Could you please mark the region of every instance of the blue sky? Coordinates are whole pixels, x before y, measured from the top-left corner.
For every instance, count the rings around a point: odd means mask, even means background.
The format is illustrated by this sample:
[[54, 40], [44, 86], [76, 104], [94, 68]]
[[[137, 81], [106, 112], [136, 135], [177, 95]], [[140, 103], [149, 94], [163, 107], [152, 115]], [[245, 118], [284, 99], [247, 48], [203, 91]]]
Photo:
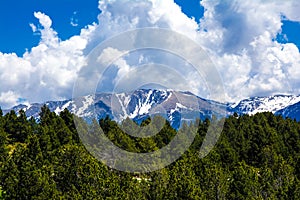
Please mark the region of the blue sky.
[[[33, 12], [40, 11], [52, 17], [53, 23], [53, 27], [58, 33], [60, 38], [64, 40], [74, 35], [78, 35], [81, 29], [87, 25], [97, 21], [97, 16], [99, 13], [98, 4], [98, 0], [90, 0], [86, 1], [78, 0], [44, 0], [40, 1], [32, 0], [19, 0], [15, 1], [1, 1], [0, 6], [0, 25], [1, 29], [0, 38], [0, 51], [7, 53], [14, 52], [21, 56], [25, 51], [25, 50], [37, 45], [40, 39], [39, 35], [33, 33], [29, 23], [37, 23], [37, 19], [33, 16]], [[74, 25], [70, 25], [72, 21]]]
[[[31, 48], [39, 43], [40, 37], [39, 35], [33, 33], [29, 23], [37, 23], [37, 19], [33, 16], [33, 12], [40, 11], [52, 17], [53, 23], [53, 27], [58, 33], [59, 36], [63, 41], [74, 35], [78, 35], [81, 29], [87, 25], [97, 21], [97, 17], [99, 13], [98, 4], [98, 0], [90, 0], [86, 1], [80, 0], [45, 0], [41, 1], [31, 0], [19, 0], [15, 1], [2, 1], [0, 4], [0, 27], [3, 27], [0, 36], [0, 52], [7, 53], [16, 52], [20, 57], [26, 50]], [[176, 3], [182, 7], [182, 11], [190, 17], [194, 17], [198, 21], [203, 15], [203, 9], [198, 0], [175, 0]]]
[[289, 42], [294, 43], [296, 44], [299, 49], [300, 49], [300, 23], [298, 22], [297, 22], [286, 20], [283, 21], [282, 29], [282, 33], [277, 35], [279, 36], [277, 37], [278, 41], [285, 43]]
[[[258, 0], [248, 1], [238, 0], [234, 1], [214, 0], [122, 0], [90, 0], [86, 1], [78, 0], [18, 0], [16, 1], [1, 1], [0, 6], [0, 106], [9, 107], [19, 103], [34, 102], [70, 98], [74, 82], [83, 62], [91, 48], [112, 36], [127, 30], [151, 26], [165, 28], [181, 33], [192, 39], [204, 48], [215, 65], [221, 76], [226, 93], [227, 101], [235, 101], [252, 96], [263, 96], [281, 93], [300, 94], [300, 56], [299, 52], [300, 44], [300, 4], [298, 0], [282, 1], [266, 1]], [[115, 70], [114, 76], [120, 76], [124, 73], [128, 73], [128, 69], [134, 68], [130, 60], [125, 58]], [[194, 88], [193, 92], [202, 97], [201, 84], [194, 80], [192, 71], [188, 71], [191, 75], [191, 84]], [[139, 54], [142, 59], [150, 61], [145, 55]], [[114, 77], [106, 77], [113, 84]], [[167, 62], [167, 58], [161, 58], [161, 62]]]
[[[0, 3], [0, 27], [3, 27], [0, 36], [0, 52], [7, 53], [16, 52], [20, 57], [26, 50], [31, 48], [39, 43], [40, 37], [38, 34], [33, 34], [32, 30], [28, 23], [37, 23], [37, 19], [32, 15], [36, 11], [41, 11], [52, 17], [53, 22], [53, 28], [58, 32], [59, 36], [63, 41], [74, 35], [78, 35], [81, 29], [87, 25], [97, 21], [97, 16], [99, 13], [98, 4], [98, 0], [91, 0], [87, 1], [79, 0], [47, 0], [43, 1], [29, 0], [19, 0], [17, 1], [5, 1]], [[293, 42], [300, 48], [300, 23], [287, 20], [284, 20], [282, 28], [282, 34], [279, 34], [277, 40], [283, 42]], [[181, 6], [183, 12], [188, 16], [198, 21], [203, 17], [204, 8], [200, 4], [198, 0], [175, 0], [175, 3]]]

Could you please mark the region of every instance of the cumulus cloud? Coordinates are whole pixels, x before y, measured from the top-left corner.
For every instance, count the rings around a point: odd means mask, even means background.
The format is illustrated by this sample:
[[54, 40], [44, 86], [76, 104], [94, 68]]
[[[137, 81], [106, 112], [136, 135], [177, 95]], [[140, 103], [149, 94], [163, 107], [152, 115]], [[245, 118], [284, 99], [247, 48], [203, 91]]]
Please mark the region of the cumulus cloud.
[[2, 107], [7, 108], [17, 104], [19, 99], [25, 99], [30, 102], [43, 102], [50, 100], [70, 98], [72, 92], [72, 88], [77, 72], [84, 64], [85, 57], [84, 59], [83, 51], [87, 45], [89, 32], [93, 32], [93, 27], [90, 26], [83, 30], [82, 29], [81, 35], [74, 36], [65, 41], [61, 41], [58, 37], [56, 32], [51, 28], [52, 22], [49, 16], [40, 12], [35, 12], [34, 15], [39, 21], [39, 26], [31, 24], [32, 30], [41, 34], [41, 38], [40, 43], [29, 51], [25, 53], [22, 57], [18, 57], [15, 53], [0, 53], [0, 79], [1, 83], [0, 88], [1, 93], [0, 104]]
[[[102, 34], [97, 34], [95, 41], [100, 41], [100, 38], [109, 38], [103, 34], [115, 35], [123, 31], [130, 29], [146, 27], [156, 27], [167, 28], [183, 34], [199, 43], [206, 51], [215, 64], [221, 75], [226, 93], [227, 101], [234, 101], [251, 96], [262, 95], [269, 95], [277, 93], [300, 93], [294, 70], [299, 71], [299, 52], [297, 47], [293, 43], [281, 44], [275, 40], [279, 33], [281, 33], [282, 19], [299, 20], [299, 14], [295, 11], [300, 9], [300, 4], [295, 1], [287, 1], [283, 3], [271, 1], [262, 1], [258, 0], [245, 2], [241, 0], [229, 1], [216, 0], [212, 1], [208, 0], [202, 0], [201, 3], [205, 10], [204, 15], [199, 24], [182, 13], [179, 6], [172, 1], [153, 1], [102, 1], [98, 7], [104, 12], [98, 16], [99, 24], [97, 28], [99, 31], [104, 30]], [[189, 85], [194, 85], [194, 91], [198, 91], [200, 96], [206, 95], [196, 88], [202, 85], [194, 83], [198, 81], [194, 78]], [[168, 58], [166, 55], [160, 62], [164, 63]], [[144, 57], [151, 63], [151, 58]]]
[[198, 41], [205, 47], [222, 75], [227, 93], [228, 99], [232, 101], [251, 96], [262, 95], [268, 95], [278, 93], [300, 93], [299, 86], [295, 78], [295, 74], [299, 75], [299, 51], [295, 44], [290, 43], [286, 44], [281, 44], [276, 41], [277, 34], [281, 33], [282, 20], [286, 18], [290, 20], [300, 20], [299, 15], [296, 11], [300, 9], [300, 5], [298, 1], [262, 1], [258, 0], [250, 1], [214, 1], [204, 0], [200, 2], [205, 8], [204, 16], [201, 20]]
[[0, 95], [0, 102], [1, 102], [3, 106], [8, 106], [16, 104], [19, 102], [18, 94], [15, 94], [15, 92], [8, 90], [10, 91], [5, 92], [1, 92]]
[[[94, 48], [100, 43], [125, 31], [148, 27], [157, 27], [169, 29], [184, 35], [198, 43], [206, 52], [217, 68], [222, 79], [226, 93], [227, 101], [235, 101], [249, 96], [266, 95], [277, 93], [300, 93], [300, 60], [299, 49], [292, 43], [282, 44], [276, 40], [277, 35], [281, 33], [282, 20], [300, 21], [300, 4], [298, 0], [282, 1], [270, 1], [258, 0], [248, 1], [236, 0], [232, 1], [226, 0], [204, 0], [200, 2], [205, 11], [199, 24], [193, 19], [187, 17], [173, 0], [101, 0], [99, 4], [99, 10], [98, 21], [81, 30], [80, 34], [63, 41], [59, 38], [57, 33], [52, 27], [52, 19], [44, 13], [35, 11], [34, 15], [39, 21], [39, 25], [29, 24], [33, 32], [41, 34], [40, 43], [20, 57], [13, 53], [9, 54], [0, 53], [0, 106], [7, 107], [17, 104], [19, 99], [25, 99], [31, 102], [43, 102], [49, 100], [53, 100], [71, 98], [73, 86], [78, 76], [86, 66], [86, 60]], [[171, 56], [155, 52], [150, 55], [142, 51], [136, 52], [124, 52], [119, 48], [113, 46], [106, 50], [110, 56], [122, 56], [112, 64], [116, 67], [105, 75], [112, 85], [120, 82], [122, 77], [127, 77], [130, 72], [138, 66], [147, 63], [155, 63], [167, 65], [179, 73], [185, 73], [190, 77], [188, 89], [192, 88], [198, 95], [206, 97], [199, 81], [191, 68], [185, 66], [184, 62], [179, 62]], [[151, 78], [155, 79], [156, 73], [147, 73]], [[86, 77], [93, 75], [87, 71]]]

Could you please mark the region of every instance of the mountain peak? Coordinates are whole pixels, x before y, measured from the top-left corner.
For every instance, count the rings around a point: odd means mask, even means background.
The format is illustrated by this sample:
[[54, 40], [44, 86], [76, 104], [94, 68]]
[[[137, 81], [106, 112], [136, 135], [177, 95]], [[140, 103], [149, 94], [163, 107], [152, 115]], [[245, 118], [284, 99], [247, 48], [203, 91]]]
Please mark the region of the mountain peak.
[[300, 95], [296, 96], [297, 95], [272, 95], [274, 96], [264, 97], [254, 97], [246, 99], [243, 100], [238, 103], [231, 105], [231, 108], [237, 112], [243, 114], [251, 114], [249, 115], [255, 114], [259, 112], [271, 112], [275, 113], [280, 110], [284, 108], [294, 104], [300, 101]]
[[43, 104], [36, 103], [25, 105], [19, 105], [2, 112], [5, 114], [11, 110], [18, 112], [23, 108], [28, 118], [33, 117], [38, 119], [41, 108], [46, 103], [49, 109], [57, 114], [66, 109], [78, 116], [83, 118], [89, 121], [95, 118], [98, 120], [107, 116], [119, 122], [129, 117], [139, 123], [148, 117], [159, 114], [168, 119], [174, 128], [179, 128], [181, 124], [182, 120], [188, 121], [192, 121], [199, 117], [201, 119], [210, 118], [214, 115], [218, 117], [224, 117], [232, 114], [235, 112], [239, 114], [254, 114], [260, 112], [271, 112], [285, 116], [299, 116], [300, 109], [300, 95], [277, 95], [266, 97], [254, 97], [246, 99], [234, 104], [226, 104], [217, 102], [199, 97], [188, 91], [180, 91], [157, 89], [139, 89], [131, 92], [111, 93], [100, 93], [62, 101], [50, 101]]

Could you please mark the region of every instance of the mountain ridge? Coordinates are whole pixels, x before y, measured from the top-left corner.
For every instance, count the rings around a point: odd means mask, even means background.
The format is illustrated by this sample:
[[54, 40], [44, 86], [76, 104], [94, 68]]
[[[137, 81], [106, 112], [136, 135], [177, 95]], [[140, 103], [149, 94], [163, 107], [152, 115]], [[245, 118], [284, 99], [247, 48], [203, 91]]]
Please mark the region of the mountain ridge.
[[300, 95], [275, 95], [267, 97], [254, 97], [242, 100], [236, 103], [222, 103], [200, 97], [188, 91], [180, 91], [156, 89], [140, 89], [132, 92], [112, 93], [100, 93], [85, 96], [74, 99], [59, 101], [48, 101], [44, 103], [35, 103], [27, 105], [21, 104], [10, 109], [3, 110], [4, 115], [11, 110], [17, 112], [23, 109], [28, 118], [33, 117], [38, 120], [41, 107], [44, 105], [48, 106], [50, 110], [58, 114], [66, 108], [72, 113], [89, 121], [95, 118], [98, 120], [107, 116], [117, 121], [122, 121], [128, 117], [139, 123], [149, 116], [153, 116], [158, 114], [170, 121], [171, 125], [175, 128], [179, 128], [184, 120], [189, 122], [199, 118], [201, 119], [210, 118], [214, 115], [219, 118], [228, 116], [236, 113], [240, 115], [247, 114], [252, 115], [261, 112], [271, 112], [275, 114], [293, 118], [300, 120]]

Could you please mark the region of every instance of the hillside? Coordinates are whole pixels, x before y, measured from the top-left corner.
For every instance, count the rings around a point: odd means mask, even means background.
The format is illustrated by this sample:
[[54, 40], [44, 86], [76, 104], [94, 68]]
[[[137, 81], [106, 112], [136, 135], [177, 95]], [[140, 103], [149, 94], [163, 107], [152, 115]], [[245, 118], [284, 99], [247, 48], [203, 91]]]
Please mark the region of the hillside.
[[[57, 115], [46, 107], [42, 107], [40, 115], [40, 122], [36, 123], [32, 117], [29, 121], [23, 111], [18, 115], [13, 111], [4, 116], [0, 115], [0, 197], [6, 199], [148, 199], [300, 199], [300, 126], [298, 122], [268, 113], [258, 113], [254, 115], [231, 116], [226, 119], [222, 134], [213, 150], [204, 158], [199, 158], [199, 151], [208, 127], [212, 123], [208, 120], [196, 122], [197, 132], [194, 141], [187, 151], [177, 160], [170, 165], [156, 171], [144, 173], [130, 173], [117, 171], [91, 156], [80, 140], [73, 121], [74, 116], [67, 110], [62, 111]], [[107, 118], [99, 121], [103, 132], [115, 145], [130, 152], [143, 153], [155, 151], [169, 144], [178, 133], [167, 123], [156, 136], [145, 138], [136, 138], [122, 132], [114, 121]], [[80, 125], [86, 132], [90, 141], [95, 143], [100, 138], [93, 124], [87, 124], [80, 119]], [[140, 124], [145, 127], [150, 123], [149, 119]]]

